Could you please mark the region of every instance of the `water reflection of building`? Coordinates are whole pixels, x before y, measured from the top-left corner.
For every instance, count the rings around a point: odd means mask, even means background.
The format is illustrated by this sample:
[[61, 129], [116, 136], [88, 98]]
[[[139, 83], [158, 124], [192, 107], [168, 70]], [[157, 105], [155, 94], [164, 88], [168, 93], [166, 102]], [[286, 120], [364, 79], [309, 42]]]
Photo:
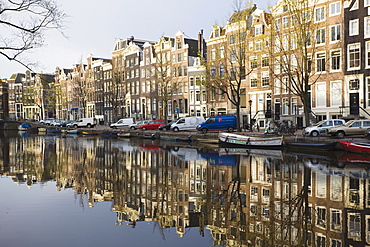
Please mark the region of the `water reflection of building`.
[[236, 246], [364, 246], [370, 245], [370, 218], [369, 179], [368, 166], [363, 163], [359, 167], [356, 163], [344, 168], [335, 167], [336, 162], [328, 159], [272, 151], [238, 150], [222, 150], [218, 152], [211, 150], [201, 153], [196, 148], [167, 146], [159, 147], [150, 140], [143, 140], [142, 146], [130, 144], [130, 141], [89, 137], [82, 138], [47, 136], [34, 136], [26, 138], [18, 138], [1, 141], [1, 173], [13, 177], [15, 182], [29, 185], [56, 180], [58, 190], [72, 188], [81, 198], [87, 196], [89, 207], [100, 201], [112, 201], [112, 209], [117, 215], [117, 224], [128, 224], [135, 228], [140, 221], [156, 222], [162, 229], [175, 228], [179, 237], [184, 236], [188, 227], [198, 227], [201, 235], [206, 228], [211, 232], [215, 245]]

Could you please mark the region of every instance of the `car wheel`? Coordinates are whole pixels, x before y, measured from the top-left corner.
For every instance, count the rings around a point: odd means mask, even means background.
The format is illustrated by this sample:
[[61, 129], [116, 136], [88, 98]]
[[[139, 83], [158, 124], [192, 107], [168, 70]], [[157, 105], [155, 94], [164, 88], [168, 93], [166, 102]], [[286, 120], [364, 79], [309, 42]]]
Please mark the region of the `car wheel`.
[[312, 137], [316, 137], [320, 134], [316, 131], [312, 131], [311, 134]]
[[78, 128], [78, 125], [76, 124], [75, 123], [74, 128]]
[[173, 130], [174, 132], [178, 132], [179, 130], [178, 126], [177, 128], [176, 126]]
[[166, 132], [168, 129], [166, 128], [162, 128], [162, 131]]
[[338, 131], [336, 134], [337, 137], [339, 138], [343, 138], [345, 135], [346, 134], [342, 131]]
[[141, 129], [145, 131], [145, 130], [148, 128], [144, 127]]
[[232, 127], [228, 127], [227, 131], [228, 129], [228, 132], [233, 132], [234, 128]]
[[203, 134], [206, 134], [208, 130], [205, 128], [204, 128], [201, 130]]
[[91, 124], [88, 123], [87, 126], [88, 128], [92, 128]]
[[135, 127], [131, 126], [133, 127], [130, 127], [131, 130], [135, 130]]

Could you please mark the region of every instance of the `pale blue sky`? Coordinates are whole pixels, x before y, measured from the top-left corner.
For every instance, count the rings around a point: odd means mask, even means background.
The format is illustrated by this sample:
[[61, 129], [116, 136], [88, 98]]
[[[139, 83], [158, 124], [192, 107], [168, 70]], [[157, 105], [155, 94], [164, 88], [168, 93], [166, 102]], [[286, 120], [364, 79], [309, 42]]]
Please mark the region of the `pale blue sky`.
[[[205, 39], [209, 37], [211, 28], [213, 24], [224, 25], [233, 10], [234, 0], [189, 0], [185, 1], [163, 0], [142, 0], [138, 2], [125, 0], [59, 0], [62, 9], [70, 16], [67, 20], [67, 27], [64, 31], [68, 38], [68, 40], [55, 30], [50, 30], [47, 34], [45, 42], [48, 46], [35, 50], [27, 56], [30, 60], [37, 60], [41, 66], [34, 71], [38, 72], [53, 73], [56, 67], [71, 68], [73, 64], [86, 61], [86, 57], [89, 52], [97, 57], [110, 58], [115, 44], [114, 38], [126, 38], [130, 36], [140, 39], [156, 41], [163, 35], [173, 37], [178, 30], [183, 31], [188, 37], [196, 39], [200, 30], [204, 29]], [[24, 74], [25, 68], [13, 62], [9, 62], [0, 56], [0, 78], [9, 78], [11, 74], [19, 72]], [[265, 1], [259, 0], [254, 2], [259, 8], [266, 9], [272, 3]]]

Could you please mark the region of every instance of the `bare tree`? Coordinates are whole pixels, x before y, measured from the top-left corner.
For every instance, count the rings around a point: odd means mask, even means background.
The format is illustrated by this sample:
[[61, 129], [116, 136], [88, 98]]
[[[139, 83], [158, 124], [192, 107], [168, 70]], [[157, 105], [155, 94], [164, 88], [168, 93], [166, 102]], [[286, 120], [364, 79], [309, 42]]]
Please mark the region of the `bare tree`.
[[162, 37], [159, 43], [155, 47], [155, 56], [156, 62], [154, 66], [155, 68], [155, 74], [157, 82], [157, 88], [159, 99], [161, 99], [162, 105], [162, 110], [159, 106], [159, 117], [163, 113], [164, 119], [166, 123], [168, 119], [168, 102], [172, 99], [173, 89], [173, 78], [171, 68], [171, 55], [170, 53], [171, 49], [170, 42], [167, 37]]
[[[269, 52], [272, 62], [270, 62], [272, 75], [274, 80], [275, 94], [279, 94], [284, 93], [298, 96], [303, 106], [306, 126], [310, 125], [310, 117], [312, 112], [311, 105], [311, 87], [319, 80], [325, 80], [325, 72], [328, 71], [328, 64], [334, 54], [325, 51], [340, 45], [340, 27], [337, 31], [334, 26], [330, 30], [330, 35], [325, 34], [325, 29], [328, 24], [328, 18], [323, 10], [318, 6], [319, 1], [302, 0], [298, 1], [288, 0], [284, 0], [279, 2], [272, 10], [273, 17], [270, 31], [271, 43]], [[329, 36], [333, 44], [327, 46]], [[333, 66], [340, 66], [340, 61], [337, 61], [338, 65], [334, 62]], [[332, 26], [336, 22], [331, 22]]]
[[245, 82], [247, 76], [252, 73], [254, 67], [250, 65], [249, 61], [246, 55], [248, 49], [248, 45], [253, 38], [250, 34], [252, 29], [252, 14], [256, 7], [257, 6], [242, 9], [242, 1], [235, 1], [234, 6], [235, 10], [232, 16], [230, 17], [229, 22], [225, 28], [225, 34], [219, 43], [213, 47], [209, 45], [209, 56], [206, 65], [207, 74], [210, 78], [207, 79], [205, 86], [210, 89], [215, 88], [220, 95], [225, 95], [236, 111], [237, 120], [237, 130], [241, 131], [241, 109], [243, 101], [243, 96], [246, 93]]
[[21, 0], [17, 1], [11, 0], [0, 0], [0, 54], [8, 59], [8, 60], [17, 62], [29, 69], [34, 64], [26, 62], [25, 58], [21, 58], [22, 54], [30, 50], [44, 46], [44, 31], [48, 29], [56, 29], [62, 32], [63, 26], [63, 21], [66, 16], [59, 8], [55, 0]]
[[123, 77], [122, 72], [114, 72], [113, 77], [111, 81], [111, 84], [107, 93], [108, 95], [107, 99], [109, 104], [112, 108], [115, 121], [119, 119], [117, 118], [122, 117], [121, 107], [125, 105], [125, 92], [126, 92], [123, 81]]

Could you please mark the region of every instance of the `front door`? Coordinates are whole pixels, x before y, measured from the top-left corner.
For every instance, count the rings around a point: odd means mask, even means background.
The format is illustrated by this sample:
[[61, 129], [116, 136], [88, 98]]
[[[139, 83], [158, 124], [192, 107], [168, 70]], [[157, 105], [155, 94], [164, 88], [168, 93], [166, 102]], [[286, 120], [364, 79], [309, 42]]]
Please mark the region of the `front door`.
[[280, 120], [280, 103], [275, 103], [275, 118], [273, 119], [277, 120]]
[[350, 93], [350, 115], [359, 115], [359, 93]]

